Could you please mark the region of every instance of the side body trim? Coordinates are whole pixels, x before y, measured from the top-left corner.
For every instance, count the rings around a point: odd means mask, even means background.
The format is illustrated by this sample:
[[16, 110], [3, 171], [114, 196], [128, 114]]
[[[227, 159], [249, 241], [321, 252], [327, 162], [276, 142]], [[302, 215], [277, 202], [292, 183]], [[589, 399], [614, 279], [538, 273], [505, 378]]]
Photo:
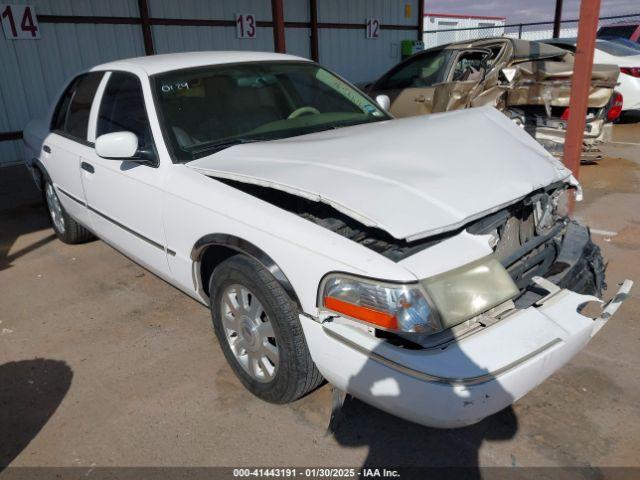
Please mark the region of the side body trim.
[[[161, 244], [155, 241], [124, 225], [87, 204], [58, 186], [55, 188], [72, 200], [84, 206], [96, 214], [115, 225], [133, 235], [155, 247], [165, 252], [165, 247]], [[166, 253], [172, 256], [176, 256], [176, 252], [167, 248]]]

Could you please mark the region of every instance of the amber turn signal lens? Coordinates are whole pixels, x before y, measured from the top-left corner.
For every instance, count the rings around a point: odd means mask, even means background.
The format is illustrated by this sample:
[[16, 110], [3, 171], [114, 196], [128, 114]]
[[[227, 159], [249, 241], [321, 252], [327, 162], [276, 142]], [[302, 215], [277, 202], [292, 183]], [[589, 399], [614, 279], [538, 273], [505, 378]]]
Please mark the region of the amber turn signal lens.
[[324, 297], [324, 307], [352, 318], [360, 320], [387, 329], [398, 329], [398, 324], [396, 317], [392, 314], [356, 305], [331, 297]]

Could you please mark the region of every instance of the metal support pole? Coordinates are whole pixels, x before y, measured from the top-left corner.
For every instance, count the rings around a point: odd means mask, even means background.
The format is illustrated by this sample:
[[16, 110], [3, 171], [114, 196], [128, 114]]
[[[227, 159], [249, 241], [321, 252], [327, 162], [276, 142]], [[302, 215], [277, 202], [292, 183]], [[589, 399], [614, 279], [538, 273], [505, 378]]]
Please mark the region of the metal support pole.
[[522, 39], [523, 25], [524, 24], [519, 24], [518, 31], [518, 38], [521, 39]]
[[560, 33], [561, 23], [563, 4], [563, 0], [556, 0], [555, 14], [554, 19], [553, 38], [559, 38]]
[[274, 51], [280, 53], [286, 53], [285, 34], [283, 7], [283, 0], [271, 0], [272, 12], [273, 29], [274, 41]]
[[418, 5], [418, 41], [423, 41], [424, 39], [424, 18], [425, 0], [419, 0]]
[[311, 59], [316, 62], [319, 62], [318, 32], [317, 2], [317, 0], [310, 0], [309, 4], [310, 12], [310, 49]]
[[[569, 115], [564, 147], [564, 163], [573, 173], [575, 177], [579, 178], [579, 169], [588, 103], [588, 98], [591, 85], [591, 79], [594, 53], [600, 8], [600, 0], [581, 0], [580, 14], [571, 90]], [[574, 208], [571, 202], [570, 209]]]
[[155, 54], [152, 35], [151, 28], [149, 20], [149, 14], [147, 0], [138, 0], [139, 12], [145, 50], [145, 55], [153, 55]]

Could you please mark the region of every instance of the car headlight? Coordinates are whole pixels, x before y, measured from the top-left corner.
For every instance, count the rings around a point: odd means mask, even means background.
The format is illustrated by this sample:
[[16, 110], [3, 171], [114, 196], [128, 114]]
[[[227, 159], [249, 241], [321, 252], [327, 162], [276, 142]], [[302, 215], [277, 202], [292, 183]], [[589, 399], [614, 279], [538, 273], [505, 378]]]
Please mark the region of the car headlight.
[[322, 308], [385, 330], [408, 333], [431, 334], [449, 328], [490, 309], [516, 296], [519, 292], [517, 287], [505, 269], [495, 258], [489, 256], [458, 268], [416, 283], [400, 284], [386, 282], [339, 273], [327, 275], [320, 284], [318, 305]]
[[464, 321], [488, 310], [516, 296], [520, 292], [509, 274], [499, 261], [491, 255], [439, 275], [426, 279], [421, 282], [427, 292], [437, 307], [445, 328], [452, 327]]
[[325, 309], [335, 312], [347, 317], [367, 323], [384, 330], [419, 333], [433, 333], [442, 329], [435, 310], [429, 303], [425, 292], [419, 283], [411, 284], [398, 284], [358, 277], [345, 274], [331, 274], [325, 277], [320, 287], [319, 305]]

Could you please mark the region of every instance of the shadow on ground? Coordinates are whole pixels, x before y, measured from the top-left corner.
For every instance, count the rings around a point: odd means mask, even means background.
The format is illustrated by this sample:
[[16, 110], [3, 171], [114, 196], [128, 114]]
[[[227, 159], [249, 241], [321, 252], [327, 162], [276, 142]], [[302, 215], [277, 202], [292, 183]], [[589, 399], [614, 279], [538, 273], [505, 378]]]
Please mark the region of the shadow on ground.
[[30, 360], [6, 363], [0, 366], [0, 472], [9, 465], [27, 446], [40, 431], [52, 416], [69, 390], [73, 374], [71, 369], [65, 362], [45, 359]]
[[629, 110], [631, 111], [627, 111], [623, 112], [619, 120], [618, 119], [618, 123], [623, 124], [637, 123], [640, 122], [640, 110]]
[[511, 406], [475, 425], [457, 429], [439, 429], [424, 427], [395, 417], [348, 395], [342, 409], [343, 417], [333, 434], [340, 445], [351, 447], [368, 446], [369, 452], [361, 468], [379, 468], [384, 466], [421, 467], [465, 467], [465, 478], [481, 478], [479, 467], [479, 450], [484, 440], [494, 441], [509, 440], [516, 435], [518, 428], [517, 418]]
[[[464, 479], [482, 478], [479, 468], [479, 450], [484, 440], [498, 441], [512, 439], [518, 431], [518, 420], [512, 407], [513, 397], [487, 368], [480, 366], [474, 357], [454, 343], [441, 350], [442, 361], [452, 367], [441, 374], [449, 378], [486, 378], [484, 383], [457, 387], [425, 381], [398, 373], [393, 374], [390, 370], [372, 358], [367, 359], [359, 371], [350, 378], [348, 391], [370, 393], [373, 402], [397, 412], [415, 409], [415, 414], [405, 413], [407, 417], [423, 418], [424, 423], [434, 422], [453, 423], [472, 423], [505, 404], [509, 407], [470, 426], [453, 429], [428, 428], [393, 416], [348, 395], [329, 427], [338, 443], [347, 447], [368, 447], [368, 454], [361, 468], [403, 467], [463, 467]], [[403, 471], [403, 478], [413, 478], [410, 471]], [[420, 478], [424, 470], [413, 471]]]
[[0, 271], [9, 268], [19, 258], [33, 251], [50, 242], [56, 238], [53, 233], [37, 241], [9, 254], [14, 244], [19, 237], [33, 232], [50, 228], [50, 223], [40, 193], [31, 179], [28, 171], [23, 165], [13, 167], [4, 167], [0, 176], [0, 226]]

